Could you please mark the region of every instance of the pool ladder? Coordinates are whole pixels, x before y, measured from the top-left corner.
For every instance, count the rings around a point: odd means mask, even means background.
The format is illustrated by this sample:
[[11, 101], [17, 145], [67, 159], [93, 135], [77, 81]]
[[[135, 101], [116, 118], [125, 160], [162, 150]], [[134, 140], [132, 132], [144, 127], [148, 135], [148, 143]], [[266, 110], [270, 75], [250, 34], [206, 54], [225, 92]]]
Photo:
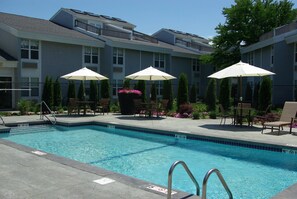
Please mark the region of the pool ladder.
[[[54, 125], [55, 125], [57, 120], [56, 121], [56, 117], [55, 115], [48, 106], [45, 101], [41, 101], [40, 106], [40, 119], [43, 119], [43, 117], [46, 117], [48, 121], [49, 121]], [[42, 106], [43, 104], [45, 105], [48, 110], [49, 110], [51, 114], [54, 119], [54, 121], [51, 120], [47, 115], [43, 114], [42, 110]]]
[[[172, 178], [173, 172], [175, 168], [177, 165], [181, 164], [191, 179], [194, 184], [196, 188], [196, 195], [199, 196], [200, 196], [200, 189], [199, 185], [197, 181], [188, 167], [184, 161], [175, 161], [170, 168], [168, 175], [168, 186], [167, 199], [171, 199], [172, 187]], [[229, 196], [229, 199], [233, 199], [232, 193], [231, 192], [228, 186], [223, 177], [218, 169], [214, 168], [214, 169], [209, 170], [206, 174], [203, 181], [202, 192], [202, 199], [206, 199], [207, 185], [207, 184], [209, 178], [212, 173], [216, 173], [218, 177], [226, 191]]]

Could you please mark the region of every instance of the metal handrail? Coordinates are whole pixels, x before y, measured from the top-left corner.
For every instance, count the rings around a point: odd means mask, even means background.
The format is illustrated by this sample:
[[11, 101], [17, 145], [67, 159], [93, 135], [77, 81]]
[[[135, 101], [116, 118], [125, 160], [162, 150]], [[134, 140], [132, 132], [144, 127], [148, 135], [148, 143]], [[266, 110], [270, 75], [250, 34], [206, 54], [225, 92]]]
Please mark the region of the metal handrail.
[[0, 119], [1, 119], [4, 126], [5, 126], [5, 123], [1, 115], [0, 114]]
[[206, 199], [206, 195], [207, 183], [209, 178], [211, 174], [215, 172], [217, 175], [222, 184], [229, 196], [229, 199], [233, 199], [232, 193], [231, 192], [228, 186], [223, 177], [218, 169], [214, 168], [214, 169], [209, 170], [205, 176], [203, 181], [202, 192], [202, 199]]
[[[51, 111], [51, 110], [48, 106], [45, 101], [41, 101], [40, 106], [40, 119], [44, 119], [43, 118], [44, 115], [54, 126], [56, 124], [57, 120], [55, 115], [53, 111]], [[44, 104], [48, 110], [49, 110], [51, 114], [54, 118], [54, 121], [51, 120], [47, 115], [43, 114], [42, 109], [42, 104]]]
[[177, 161], [173, 163], [169, 171], [168, 176], [168, 186], [167, 199], [171, 199], [172, 185], [172, 175], [175, 168], [178, 164], [181, 164], [182, 165], [189, 176], [194, 184], [195, 184], [196, 190], [196, 195], [198, 195], [199, 197], [200, 191], [199, 185], [198, 183], [193, 175], [184, 161]]

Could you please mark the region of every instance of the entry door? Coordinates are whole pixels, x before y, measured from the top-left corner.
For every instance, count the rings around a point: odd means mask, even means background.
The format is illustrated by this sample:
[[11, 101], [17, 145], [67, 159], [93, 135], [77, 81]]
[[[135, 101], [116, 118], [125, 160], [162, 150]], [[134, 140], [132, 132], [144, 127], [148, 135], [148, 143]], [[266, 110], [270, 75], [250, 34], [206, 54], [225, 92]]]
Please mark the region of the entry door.
[[12, 86], [12, 78], [10, 77], [0, 77], [0, 109], [11, 109], [12, 107], [12, 90], [11, 92]]

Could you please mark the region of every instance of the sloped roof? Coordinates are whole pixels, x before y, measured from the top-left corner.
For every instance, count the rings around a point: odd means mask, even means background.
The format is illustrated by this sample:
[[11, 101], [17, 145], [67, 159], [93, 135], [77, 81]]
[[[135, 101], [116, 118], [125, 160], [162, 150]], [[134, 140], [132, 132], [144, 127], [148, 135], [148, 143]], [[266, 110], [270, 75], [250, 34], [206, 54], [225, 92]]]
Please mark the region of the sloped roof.
[[17, 59], [16, 59], [10, 55], [6, 52], [1, 49], [0, 50], [0, 60], [15, 61], [17, 61]]
[[[0, 12], [0, 28], [4, 27], [6, 24], [6, 28], [7, 28], [11, 30], [11, 28], [15, 30], [19, 33], [26, 33], [26, 35], [31, 34], [37, 35], [41, 36], [44, 40], [48, 40], [46, 38], [50, 39], [49, 35], [53, 39], [63, 39], [64, 41], [75, 40], [85, 41], [100, 42], [96, 39], [81, 33], [77, 31], [66, 28], [58, 25], [52, 22], [47, 20], [29, 17], [11, 14], [5, 13]], [[22, 36], [20, 35], [18, 34], [18, 36]]]

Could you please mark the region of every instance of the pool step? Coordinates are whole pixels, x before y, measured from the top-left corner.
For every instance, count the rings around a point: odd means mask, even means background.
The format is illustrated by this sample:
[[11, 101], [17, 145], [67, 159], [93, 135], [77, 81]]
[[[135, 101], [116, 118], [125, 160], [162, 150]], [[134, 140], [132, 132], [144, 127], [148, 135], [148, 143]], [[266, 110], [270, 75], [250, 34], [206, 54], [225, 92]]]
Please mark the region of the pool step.
[[25, 124], [21, 124], [16, 127], [11, 128], [10, 133], [11, 135], [20, 134], [37, 133], [46, 132], [50, 132], [55, 130], [56, 129], [51, 126], [47, 125], [36, 125], [38, 126], [31, 125], [24, 123]]

